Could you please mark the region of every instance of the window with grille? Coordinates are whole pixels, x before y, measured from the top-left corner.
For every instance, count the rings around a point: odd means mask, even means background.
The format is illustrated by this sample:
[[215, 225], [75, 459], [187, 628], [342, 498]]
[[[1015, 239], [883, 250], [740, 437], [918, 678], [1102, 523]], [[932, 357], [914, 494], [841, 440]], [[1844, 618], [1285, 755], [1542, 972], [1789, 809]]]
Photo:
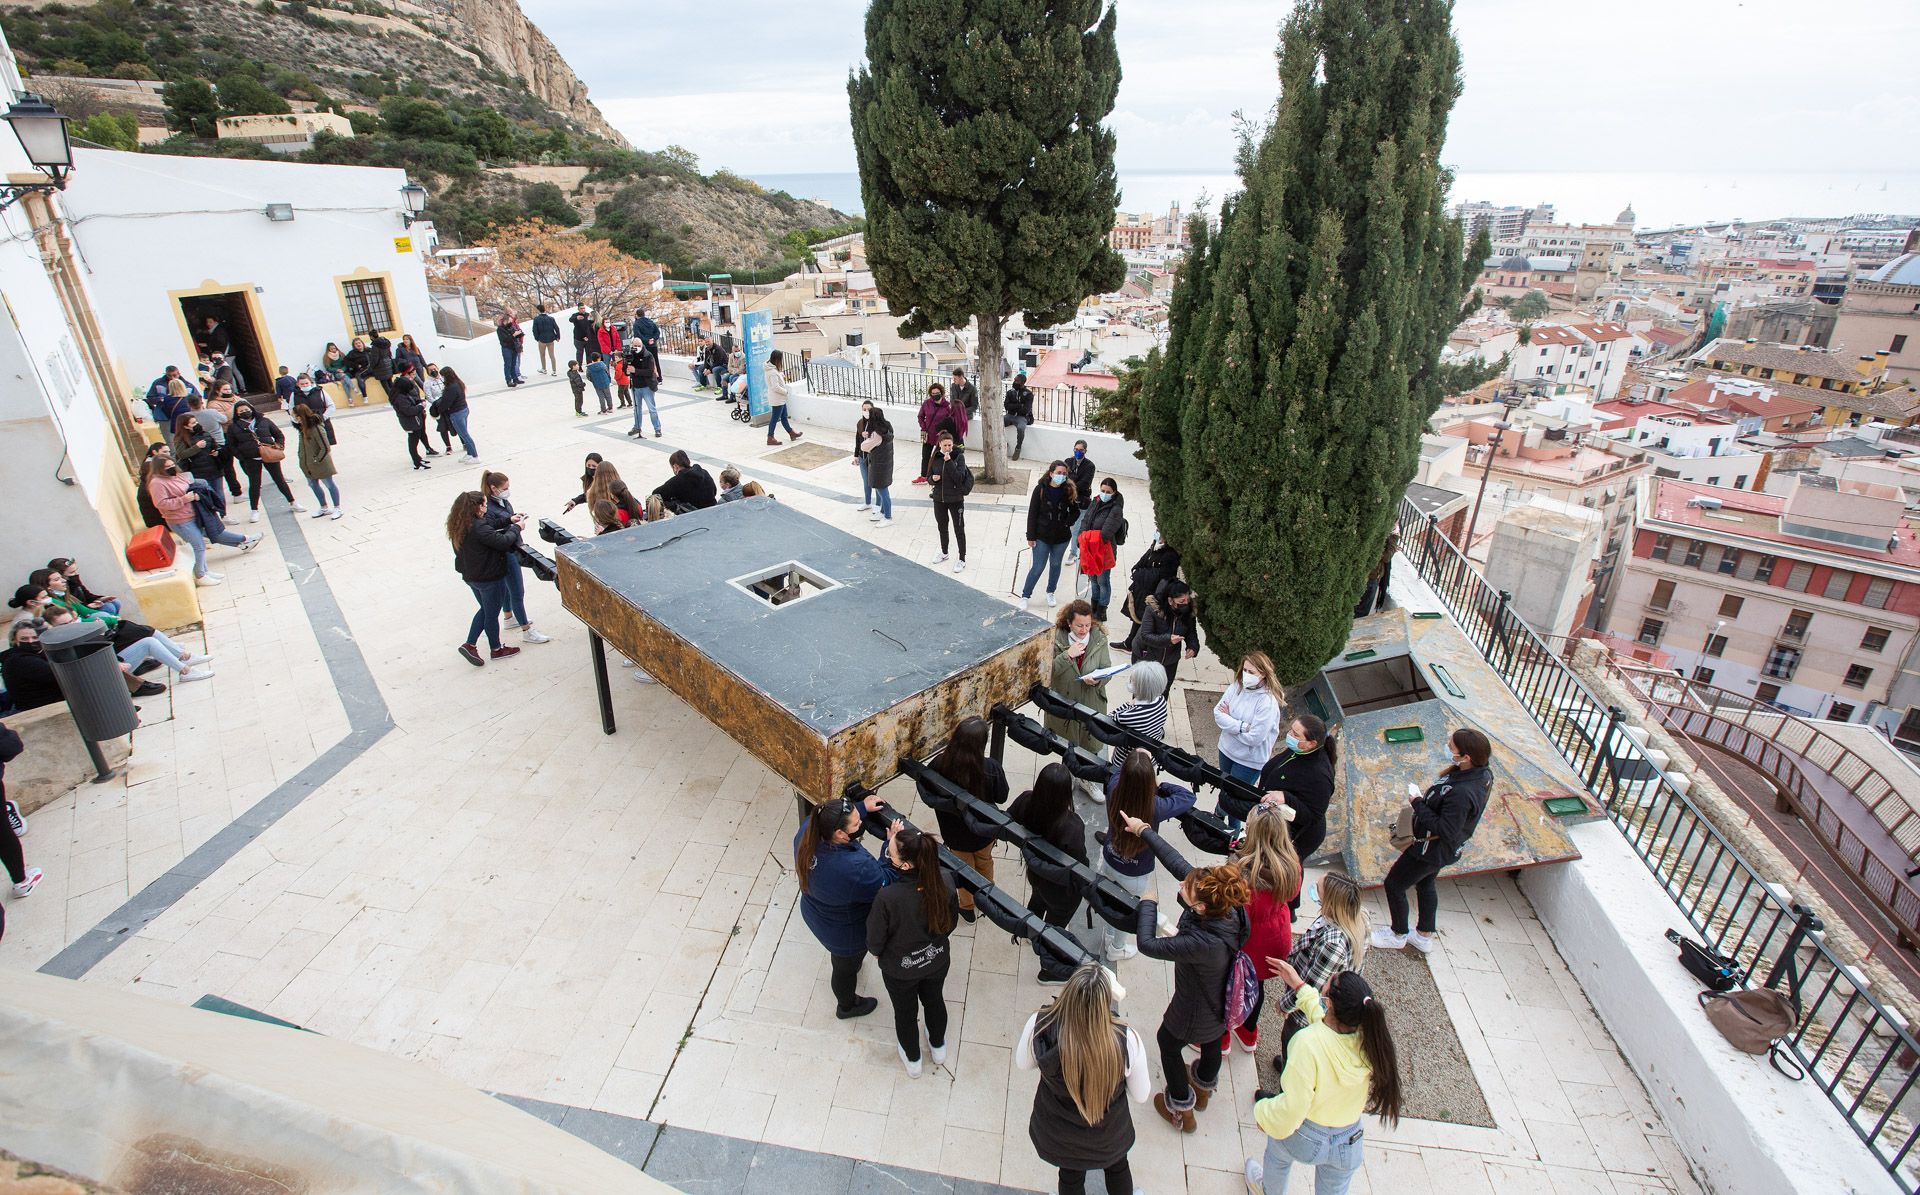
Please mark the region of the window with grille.
[[1719, 608], [1719, 616], [1727, 618], [1736, 618], [1740, 613], [1744, 604], [1743, 597], [1736, 595], [1727, 595], [1722, 598]]
[[1791, 680], [1802, 657], [1801, 648], [1776, 643], [1770, 651], [1762, 668], [1763, 674], [1769, 677], [1782, 680]]
[[1864, 688], [1870, 680], [1872, 673], [1872, 668], [1857, 664], [1849, 666], [1842, 683], [1847, 687], [1858, 688]]
[[391, 316], [391, 306], [384, 278], [345, 281], [341, 285], [353, 333], [359, 335], [391, 331], [396, 327]]
[[1852, 720], [1856, 709], [1854, 705], [1846, 703], [1835, 702], [1829, 709], [1826, 718], [1837, 722], [1848, 722]]
[[1863, 605], [1878, 609], [1885, 608], [1893, 590], [1893, 581], [1882, 578], [1875, 578], [1870, 581], [1861, 600]]
[[1770, 584], [1777, 561], [1776, 557], [1769, 555], [1763, 555], [1758, 557], [1752, 577], [1754, 581]]
[[1742, 557], [1741, 550], [1728, 548], [1724, 552], [1718, 564], [1718, 572], [1725, 575], [1734, 575], [1739, 567]]
[[1867, 651], [1878, 652], [1884, 649], [1890, 638], [1890, 629], [1870, 626], [1865, 632], [1860, 644], [1860, 648]]
[[1689, 567], [1699, 567], [1708, 546], [1704, 541], [1689, 540], [1686, 545], [1683, 563]]
[[1666, 535], [1657, 535], [1650, 554], [1652, 559], [1663, 561], [1667, 561], [1673, 544], [1673, 537]]
[[1715, 634], [1708, 637], [1705, 646], [1705, 655], [1717, 658], [1723, 656], [1728, 643], [1727, 635]]
[[1812, 613], [1801, 610], [1792, 610], [1781, 631], [1782, 637], [1798, 641], [1804, 640], [1809, 630]]
[[1664, 632], [1665, 622], [1659, 619], [1648, 618], [1643, 621], [1638, 637], [1639, 642], [1657, 647]]
[[1711, 668], [1696, 666], [1692, 674], [1692, 679], [1697, 682], [1705, 684], [1712, 684], [1716, 670]]

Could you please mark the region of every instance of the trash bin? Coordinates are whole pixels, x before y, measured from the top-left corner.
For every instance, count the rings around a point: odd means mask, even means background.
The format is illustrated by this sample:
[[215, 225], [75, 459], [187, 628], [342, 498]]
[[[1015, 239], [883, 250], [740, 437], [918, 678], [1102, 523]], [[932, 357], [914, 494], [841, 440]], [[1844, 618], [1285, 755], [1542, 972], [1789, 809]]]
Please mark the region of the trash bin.
[[42, 650], [66, 699], [68, 707], [102, 781], [113, 774], [95, 743], [129, 734], [139, 721], [107, 626], [101, 621], [82, 621], [47, 629], [41, 635]]

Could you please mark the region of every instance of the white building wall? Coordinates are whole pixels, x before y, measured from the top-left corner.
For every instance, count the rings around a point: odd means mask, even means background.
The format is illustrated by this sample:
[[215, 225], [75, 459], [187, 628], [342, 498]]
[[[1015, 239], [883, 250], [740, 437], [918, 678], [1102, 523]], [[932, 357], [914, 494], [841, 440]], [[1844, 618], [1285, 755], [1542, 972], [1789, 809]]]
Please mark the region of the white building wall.
[[[386, 275], [398, 333], [411, 332], [425, 347], [434, 339], [424, 268], [402, 223], [404, 170], [156, 155], [80, 149], [67, 199], [76, 239], [112, 345], [126, 376], [141, 387], [170, 363], [190, 371], [195, 356], [177, 300], [178, 292], [238, 291], [250, 294], [269, 368], [283, 364], [295, 371], [319, 363], [326, 341], [346, 343], [351, 334], [344, 312], [339, 279], [354, 275]], [[272, 202], [293, 204], [294, 220], [275, 223], [263, 213]], [[262, 380], [248, 377], [249, 387], [258, 390]]]

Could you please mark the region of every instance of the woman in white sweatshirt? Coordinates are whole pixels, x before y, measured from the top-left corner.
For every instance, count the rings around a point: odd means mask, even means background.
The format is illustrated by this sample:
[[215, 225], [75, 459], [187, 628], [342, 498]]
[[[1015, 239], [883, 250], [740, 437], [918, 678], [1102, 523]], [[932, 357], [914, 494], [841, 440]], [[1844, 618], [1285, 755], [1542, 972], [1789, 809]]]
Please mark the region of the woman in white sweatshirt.
[[[1214, 708], [1214, 719], [1219, 730], [1219, 766], [1222, 771], [1250, 785], [1257, 785], [1260, 772], [1272, 754], [1283, 718], [1273, 664], [1264, 653], [1255, 651], [1242, 658], [1238, 678]], [[1238, 830], [1240, 823], [1228, 815], [1223, 802], [1216, 810], [1229, 827]]]

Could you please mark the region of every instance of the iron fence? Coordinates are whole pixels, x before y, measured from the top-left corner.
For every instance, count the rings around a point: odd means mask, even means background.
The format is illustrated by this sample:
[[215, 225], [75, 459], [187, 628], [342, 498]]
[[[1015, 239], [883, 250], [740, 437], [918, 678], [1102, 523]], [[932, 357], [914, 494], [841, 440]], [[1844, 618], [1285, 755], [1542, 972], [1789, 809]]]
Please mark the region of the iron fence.
[[[889, 366], [865, 367], [837, 361], [810, 360], [806, 364], [804, 375], [815, 393], [852, 398], [917, 409], [931, 384], [951, 385], [951, 374]], [[1088, 413], [1102, 391], [1066, 385], [1034, 388], [1034, 422], [1086, 431]], [[968, 376], [978, 386], [978, 378]]]
[[1737, 960], [1751, 981], [1787, 992], [1801, 1015], [1786, 1044], [1904, 1192], [1917, 1192], [1910, 1168], [1920, 1133], [1905, 1111], [1920, 1074], [1920, 1045], [1902, 1018], [1869, 992], [1865, 978], [1831, 952], [1814, 915], [1760, 875], [1686, 795], [1687, 779], [1667, 774], [1619, 707], [1604, 705], [1546, 642], [1509, 608], [1509, 595], [1492, 587], [1430, 518], [1404, 499], [1397, 518], [1401, 552], [1599, 800], [1603, 810], [1706, 944]]

